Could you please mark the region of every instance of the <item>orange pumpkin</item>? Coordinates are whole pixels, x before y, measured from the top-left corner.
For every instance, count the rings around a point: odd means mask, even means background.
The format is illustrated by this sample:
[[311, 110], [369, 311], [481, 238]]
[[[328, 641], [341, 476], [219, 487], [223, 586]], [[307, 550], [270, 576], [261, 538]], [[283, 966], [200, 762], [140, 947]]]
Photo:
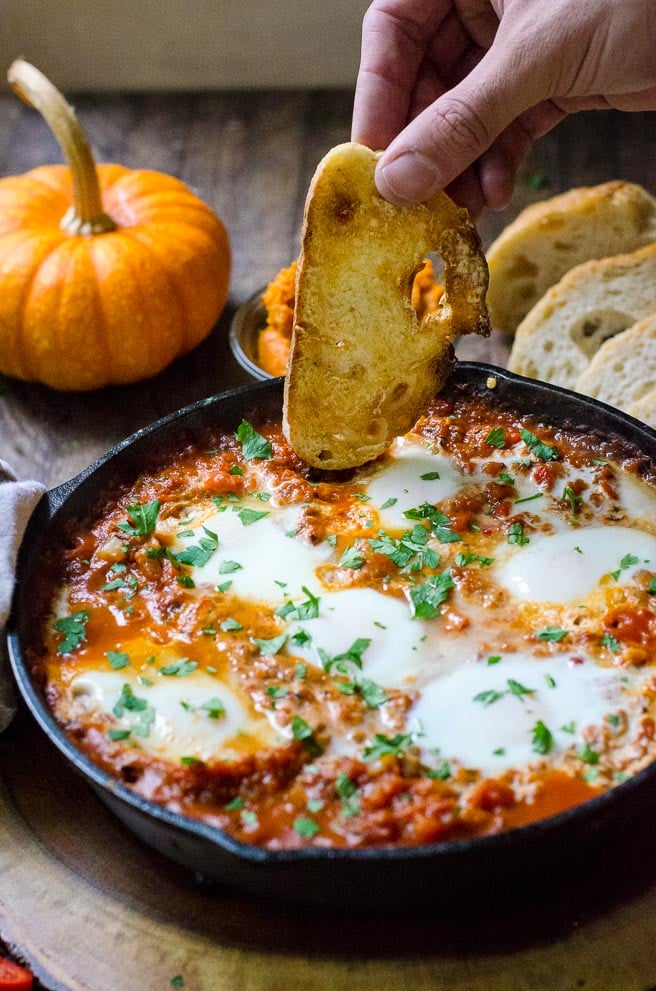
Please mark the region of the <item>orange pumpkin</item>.
[[9, 81], [21, 97], [41, 112], [61, 144], [68, 166], [43, 166], [19, 176], [0, 179], [0, 372], [66, 390], [84, 390], [136, 381], [155, 374], [177, 357], [189, 351], [208, 335], [226, 303], [230, 270], [230, 247], [225, 229], [218, 217], [179, 180], [152, 170], [131, 170], [116, 164], [97, 165], [71, 108], [50, 82], [32, 66], [20, 59], [9, 69]]

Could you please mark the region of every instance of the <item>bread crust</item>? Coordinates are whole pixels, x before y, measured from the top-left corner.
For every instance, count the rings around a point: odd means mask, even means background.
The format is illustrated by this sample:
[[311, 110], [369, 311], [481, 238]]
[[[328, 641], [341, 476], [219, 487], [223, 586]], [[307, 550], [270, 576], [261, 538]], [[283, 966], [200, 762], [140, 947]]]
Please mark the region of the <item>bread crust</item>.
[[490, 275], [488, 302], [493, 327], [512, 334], [527, 314], [548, 289], [557, 283], [567, 271], [587, 261], [634, 251], [656, 240], [656, 200], [639, 185], [621, 181], [613, 181], [596, 186], [578, 188], [527, 207], [501, 234], [487, 252]]
[[628, 411], [631, 415], [641, 420], [651, 427], [656, 429], [656, 387], [629, 406]]
[[638, 322], [623, 333], [607, 341], [598, 351], [588, 367], [576, 382], [576, 390], [629, 412], [646, 395], [656, 389], [656, 312]]
[[[468, 215], [441, 191], [419, 206], [396, 207], [382, 198], [375, 187], [374, 172], [380, 154], [352, 142], [333, 148], [320, 163], [311, 182], [306, 203], [297, 278], [293, 338], [285, 386], [283, 430], [296, 452], [311, 465], [329, 470], [356, 467], [380, 455], [396, 436], [408, 431], [432, 397], [440, 389], [454, 365], [453, 341], [456, 336], [473, 332], [486, 335], [491, 331], [485, 301], [488, 280], [487, 267], [476, 229]], [[427, 252], [438, 251], [444, 260], [444, 297], [439, 310], [419, 323], [410, 303], [412, 282]]]

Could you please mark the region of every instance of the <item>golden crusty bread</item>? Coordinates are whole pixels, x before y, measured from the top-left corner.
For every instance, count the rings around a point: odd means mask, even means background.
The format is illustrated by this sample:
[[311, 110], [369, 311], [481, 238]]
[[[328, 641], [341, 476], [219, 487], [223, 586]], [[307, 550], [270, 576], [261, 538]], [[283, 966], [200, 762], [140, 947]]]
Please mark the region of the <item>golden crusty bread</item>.
[[568, 272], [533, 308], [519, 326], [511, 352], [508, 366], [511, 371], [573, 389], [595, 355], [604, 343], [656, 310], [656, 243], [632, 253], [585, 263]]
[[576, 382], [576, 391], [593, 397], [627, 411], [645, 395], [656, 388], [656, 312], [627, 329], [624, 333], [609, 340], [600, 348], [585, 371]]
[[630, 405], [627, 411], [633, 416], [641, 420], [651, 427], [656, 429], [656, 387], [648, 392], [635, 402]]
[[[454, 336], [471, 332], [490, 333], [486, 306], [487, 268], [476, 230], [466, 211], [457, 207], [444, 193], [437, 193], [420, 206], [396, 207], [382, 198], [375, 187], [374, 172], [379, 155], [361, 145], [349, 143], [334, 147], [319, 164], [311, 183], [306, 203], [297, 276], [293, 339], [285, 385], [284, 431], [296, 452], [312, 466], [336, 470], [358, 466], [380, 455], [397, 435], [407, 432], [445, 380], [454, 363], [452, 343]], [[413, 278], [428, 252], [439, 251], [445, 265], [442, 280], [445, 290], [438, 312], [418, 321], [410, 301]]]
[[586, 261], [634, 251], [656, 240], [656, 200], [638, 185], [620, 181], [614, 181], [597, 186], [576, 189], [528, 207], [507, 227], [492, 245], [487, 254], [490, 276], [488, 303], [493, 327], [512, 334], [534, 304], [569, 270]]

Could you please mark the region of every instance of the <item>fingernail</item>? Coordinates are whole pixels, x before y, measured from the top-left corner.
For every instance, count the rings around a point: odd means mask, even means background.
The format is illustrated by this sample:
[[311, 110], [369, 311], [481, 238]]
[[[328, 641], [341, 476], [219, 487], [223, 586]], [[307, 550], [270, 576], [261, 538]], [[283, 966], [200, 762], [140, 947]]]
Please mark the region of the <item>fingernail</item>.
[[380, 178], [385, 188], [381, 190], [382, 195], [398, 205], [419, 203], [426, 199], [439, 188], [439, 175], [437, 167], [432, 161], [421, 154], [416, 152], [407, 152], [400, 155], [382, 168]]

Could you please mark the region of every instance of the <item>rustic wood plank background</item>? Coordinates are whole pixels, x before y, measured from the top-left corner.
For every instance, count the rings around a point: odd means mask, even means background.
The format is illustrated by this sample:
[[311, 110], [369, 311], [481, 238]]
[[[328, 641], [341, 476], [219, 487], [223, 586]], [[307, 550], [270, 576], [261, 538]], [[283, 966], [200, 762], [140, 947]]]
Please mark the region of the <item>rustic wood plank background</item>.
[[[656, 979], [654, 936], [656, 864], [646, 845], [619, 856], [611, 871], [588, 881], [585, 892], [564, 883], [547, 902], [491, 906], [483, 912], [443, 914], [424, 920], [321, 918], [316, 914], [262, 905], [229, 891], [199, 891], [187, 874], [141, 846], [118, 825], [23, 714], [0, 744], [0, 934], [29, 956], [48, 987], [57, 991], [164, 989], [179, 972], [188, 991], [239, 991], [341, 989], [387, 991], [409, 984], [419, 991], [575, 991], [655, 991]], [[304, 199], [311, 173], [325, 150], [349, 136], [352, 95], [345, 92], [250, 92], [246, 93], [139, 96], [81, 96], [73, 101], [99, 160], [158, 169], [179, 176], [219, 213], [228, 228], [234, 252], [230, 302], [216, 330], [200, 348], [148, 382], [89, 394], [66, 394], [0, 377], [0, 457], [12, 463], [20, 477], [38, 477], [51, 487], [71, 476], [129, 433], [178, 407], [249, 379], [229, 354], [227, 331], [234, 309], [296, 255]], [[639, 182], [655, 193], [656, 132], [653, 115], [606, 113], [571, 117], [538, 144], [521, 177], [509, 209], [484, 217], [479, 227], [486, 247], [524, 205], [571, 187], [620, 178]], [[0, 176], [60, 160], [56, 145], [38, 116], [9, 95], [0, 95]], [[486, 341], [463, 341], [462, 356], [504, 362], [508, 343], [498, 336]]]
[[[132, 386], [109, 388], [93, 394], [61, 394], [43, 387], [0, 378], [0, 455], [12, 464], [20, 477], [35, 477], [52, 486], [75, 474], [116, 442], [147, 423], [183, 405], [248, 379], [229, 353], [226, 334], [234, 308], [296, 256], [303, 205], [309, 179], [320, 157], [333, 145], [349, 138], [352, 94], [341, 92], [259, 92], [191, 95], [81, 96], [73, 101], [98, 159], [170, 172], [189, 184], [225, 221], [233, 248], [233, 271], [229, 304], [215, 331], [201, 347], [149, 381]], [[501, 214], [486, 214], [479, 227], [486, 247], [523, 205], [576, 185], [591, 184], [618, 177], [639, 182], [655, 190], [656, 132], [650, 115], [609, 113], [583, 114], [570, 118], [538, 144], [522, 175], [511, 206]], [[0, 175], [19, 173], [43, 163], [60, 161], [58, 149], [38, 115], [10, 95], [0, 95]], [[463, 341], [463, 356], [504, 361], [505, 341]]]

